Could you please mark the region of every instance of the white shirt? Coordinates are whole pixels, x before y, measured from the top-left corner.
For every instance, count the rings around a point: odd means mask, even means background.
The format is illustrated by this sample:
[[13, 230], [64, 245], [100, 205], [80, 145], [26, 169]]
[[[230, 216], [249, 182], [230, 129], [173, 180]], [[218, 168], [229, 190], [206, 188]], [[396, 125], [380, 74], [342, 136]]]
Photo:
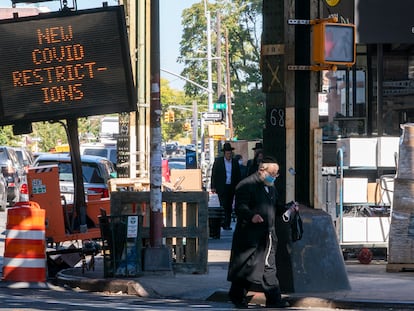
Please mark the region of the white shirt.
[[226, 184], [231, 184], [231, 180], [232, 164], [232, 159], [228, 160], [225, 157], [224, 159], [225, 166], [226, 172]]

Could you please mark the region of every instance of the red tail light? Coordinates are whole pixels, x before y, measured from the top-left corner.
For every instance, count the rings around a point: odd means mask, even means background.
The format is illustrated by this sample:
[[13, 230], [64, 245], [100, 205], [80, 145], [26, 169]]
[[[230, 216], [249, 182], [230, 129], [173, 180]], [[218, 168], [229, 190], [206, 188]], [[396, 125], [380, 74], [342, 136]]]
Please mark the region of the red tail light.
[[23, 194], [28, 194], [28, 188], [27, 184], [22, 184], [20, 189], [20, 193]]
[[107, 198], [109, 197], [109, 193], [108, 189], [102, 188], [88, 188], [88, 192], [89, 192], [101, 193], [102, 194], [102, 198]]

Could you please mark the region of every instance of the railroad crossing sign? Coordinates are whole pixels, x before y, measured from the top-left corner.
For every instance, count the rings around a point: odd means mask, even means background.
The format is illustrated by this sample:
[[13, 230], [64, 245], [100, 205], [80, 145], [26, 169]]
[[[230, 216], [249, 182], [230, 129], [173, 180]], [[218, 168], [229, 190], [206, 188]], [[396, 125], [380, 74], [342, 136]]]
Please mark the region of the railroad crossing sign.
[[202, 114], [203, 119], [206, 121], [221, 121], [223, 118], [222, 112], [220, 111], [216, 111], [218, 112], [206, 112]]

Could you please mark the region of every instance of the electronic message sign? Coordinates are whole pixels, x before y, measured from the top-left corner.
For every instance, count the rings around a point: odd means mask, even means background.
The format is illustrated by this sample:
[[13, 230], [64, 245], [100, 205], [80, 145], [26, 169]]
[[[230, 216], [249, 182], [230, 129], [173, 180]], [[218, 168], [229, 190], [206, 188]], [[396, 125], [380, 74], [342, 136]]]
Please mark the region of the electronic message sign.
[[109, 6], [97, 9], [43, 14], [38, 16], [4, 20], [0, 20], [0, 125], [14, 124], [20, 121], [44, 121], [132, 111], [136, 109], [136, 103], [123, 6]]

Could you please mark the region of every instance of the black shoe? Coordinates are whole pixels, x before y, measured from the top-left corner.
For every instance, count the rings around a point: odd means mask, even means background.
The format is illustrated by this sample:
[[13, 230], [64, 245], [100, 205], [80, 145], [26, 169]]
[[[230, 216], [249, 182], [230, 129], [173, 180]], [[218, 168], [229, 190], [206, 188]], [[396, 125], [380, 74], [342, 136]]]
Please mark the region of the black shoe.
[[281, 300], [279, 301], [274, 303], [268, 304], [266, 304], [265, 308], [285, 308], [290, 307], [290, 305], [287, 301]]
[[241, 300], [243, 301], [238, 301], [231, 299], [232, 303], [234, 304], [235, 308], [240, 309], [248, 309], [248, 303], [246, 299]]
[[223, 225], [223, 230], [232, 230], [232, 228], [228, 226], [229, 227], [224, 227]]
[[235, 308], [240, 309], [248, 309], [248, 304], [246, 303], [234, 303]]
[[244, 298], [238, 297], [232, 297], [232, 295], [233, 294], [229, 293], [229, 297], [231, 302], [234, 304], [235, 308], [240, 309], [248, 309], [248, 301], [245, 296]]

